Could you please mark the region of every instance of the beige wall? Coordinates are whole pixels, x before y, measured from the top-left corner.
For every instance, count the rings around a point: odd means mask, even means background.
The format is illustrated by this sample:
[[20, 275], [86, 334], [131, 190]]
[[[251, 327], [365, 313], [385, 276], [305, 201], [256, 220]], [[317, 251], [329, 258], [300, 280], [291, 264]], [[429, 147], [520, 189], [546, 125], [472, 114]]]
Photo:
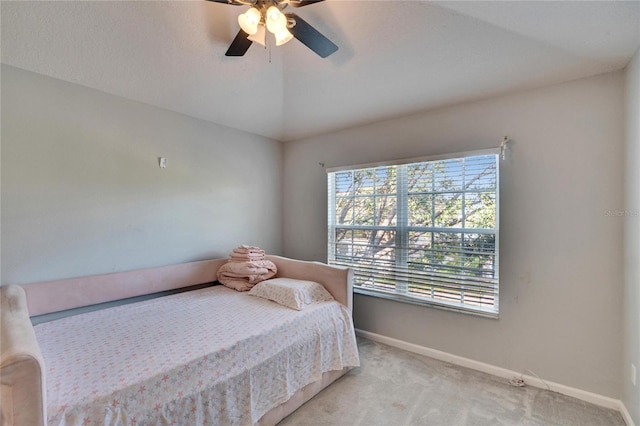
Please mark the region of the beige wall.
[[[639, 425], [638, 385], [633, 389], [628, 378], [630, 361], [640, 369], [639, 326], [638, 220], [635, 216], [617, 217], [606, 212], [639, 209], [639, 133], [638, 126], [640, 57], [637, 53], [625, 76], [619, 72], [484, 101], [452, 107], [286, 144], [283, 152], [281, 143], [3, 65], [2, 69], [1, 236], [2, 283], [20, 283], [145, 267], [225, 255], [236, 244], [251, 242], [265, 247], [269, 251], [303, 259], [326, 260], [326, 174], [321, 163], [328, 167], [494, 147], [507, 134], [514, 140], [508, 160], [502, 164], [501, 213], [501, 319], [493, 320], [356, 295], [354, 320], [359, 328], [519, 371], [529, 369], [546, 379], [623, 400]], [[162, 171], [157, 164], [157, 156], [168, 157], [169, 167]], [[623, 229], [626, 235], [624, 249], [624, 324], [620, 314], [623, 304]]]
[[320, 162], [329, 167], [496, 147], [505, 134], [513, 140], [508, 159], [501, 166], [500, 288], [500, 320], [494, 320], [364, 296], [356, 294], [354, 318], [358, 328], [517, 371], [528, 369], [545, 379], [615, 398], [621, 397], [622, 317], [622, 243], [623, 221], [606, 213], [623, 208], [624, 78], [622, 71], [573, 82], [391, 120], [286, 144], [284, 156], [284, 254], [305, 259], [326, 260], [326, 174]]
[[[626, 69], [626, 103], [625, 188], [626, 212], [630, 212], [623, 218], [625, 225], [625, 241], [624, 298], [624, 347], [622, 369], [623, 394], [622, 399], [636, 425], [640, 425], [640, 49]], [[630, 377], [632, 362], [635, 366], [637, 371], [636, 386], [632, 385]]]
[[[2, 65], [2, 93], [1, 242], [2, 284], [23, 283], [170, 264], [213, 257], [225, 257], [233, 247], [245, 243], [256, 244], [275, 254], [281, 253], [281, 195], [282, 143], [217, 125], [8, 66]], [[159, 156], [168, 158], [168, 167], [160, 170], [158, 163]]]

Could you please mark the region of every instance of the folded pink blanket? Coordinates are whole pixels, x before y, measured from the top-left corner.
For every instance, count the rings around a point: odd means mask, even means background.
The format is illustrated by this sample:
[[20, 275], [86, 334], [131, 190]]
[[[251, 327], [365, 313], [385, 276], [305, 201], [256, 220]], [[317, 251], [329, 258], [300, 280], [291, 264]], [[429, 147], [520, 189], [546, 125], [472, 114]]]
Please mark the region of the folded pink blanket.
[[243, 262], [250, 261], [259, 261], [264, 260], [265, 256], [264, 254], [240, 254], [234, 252], [230, 254], [230, 256], [229, 261], [239, 261]]
[[224, 285], [239, 291], [248, 291], [256, 284], [267, 279], [273, 278], [276, 275], [277, 269], [274, 263], [268, 260], [260, 260], [258, 261], [236, 262], [229, 262], [223, 265], [218, 269], [217, 274], [218, 281]]

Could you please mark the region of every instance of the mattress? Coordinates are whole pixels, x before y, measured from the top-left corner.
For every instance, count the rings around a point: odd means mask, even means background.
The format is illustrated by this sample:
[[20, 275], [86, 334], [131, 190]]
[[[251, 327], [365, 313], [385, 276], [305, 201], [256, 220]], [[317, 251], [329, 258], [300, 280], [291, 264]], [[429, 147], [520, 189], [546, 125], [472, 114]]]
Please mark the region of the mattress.
[[310, 305], [300, 312], [273, 302], [219, 286], [203, 289], [97, 311], [36, 325], [34, 329], [46, 364], [48, 425], [134, 424], [217, 424], [254, 424], [267, 411], [284, 402], [299, 389], [320, 378], [322, 373], [360, 365], [352, 323], [347, 310], [336, 301]]

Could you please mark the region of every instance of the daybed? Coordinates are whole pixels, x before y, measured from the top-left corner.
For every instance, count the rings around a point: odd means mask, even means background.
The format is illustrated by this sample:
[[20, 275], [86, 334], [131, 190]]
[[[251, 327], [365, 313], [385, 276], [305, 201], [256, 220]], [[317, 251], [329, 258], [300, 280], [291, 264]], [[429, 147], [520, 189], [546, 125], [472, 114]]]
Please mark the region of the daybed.
[[277, 265], [278, 277], [319, 282], [336, 301], [314, 303], [299, 311], [219, 285], [201, 285], [199, 289], [113, 306], [32, 325], [32, 320], [46, 314], [192, 286], [215, 281], [216, 271], [227, 259], [216, 259], [164, 267], [17, 286], [1, 287], [1, 425], [168, 424], [187, 425], [249, 424], [274, 425], [359, 363], [350, 312], [352, 308], [351, 270], [274, 256], [266, 256]]

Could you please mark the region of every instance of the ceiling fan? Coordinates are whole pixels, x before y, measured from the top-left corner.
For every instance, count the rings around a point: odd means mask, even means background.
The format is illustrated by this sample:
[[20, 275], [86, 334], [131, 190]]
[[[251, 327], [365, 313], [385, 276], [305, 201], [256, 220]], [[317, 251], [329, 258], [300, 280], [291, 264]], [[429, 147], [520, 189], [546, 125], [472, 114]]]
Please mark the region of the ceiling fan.
[[237, 18], [241, 28], [237, 34], [226, 52], [224, 56], [243, 56], [254, 41], [265, 46], [266, 30], [274, 34], [276, 41], [276, 45], [282, 45], [294, 37], [324, 59], [339, 49], [336, 45], [300, 17], [294, 13], [285, 13], [281, 12], [288, 6], [296, 8], [305, 6], [324, 1], [325, 0], [207, 0], [209, 1], [237, 6], [247, 5], [251, 7]]

